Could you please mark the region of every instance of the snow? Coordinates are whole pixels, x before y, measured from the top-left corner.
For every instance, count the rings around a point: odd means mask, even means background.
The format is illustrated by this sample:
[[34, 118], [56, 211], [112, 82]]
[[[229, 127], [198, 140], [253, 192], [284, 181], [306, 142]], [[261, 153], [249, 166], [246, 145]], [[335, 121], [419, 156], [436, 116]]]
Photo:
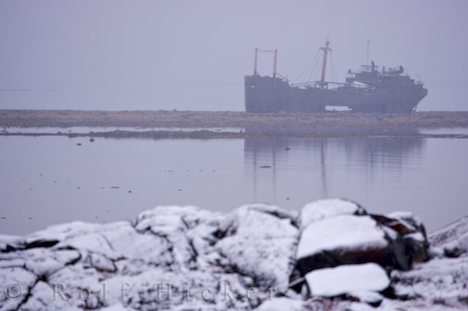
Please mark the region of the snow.
[[16, 236], [6, 235], [4, 235], [0, 234], [0, 251], [4, 251], [5, 250], [9, 247], [17, 248], [18, 247], [22, 244], [24, 243], [24, 238]]
[[329, 218], [340, 215], [362, 215], [366, 214], [365, 210], [357, 204], [351, 201], [340, 199], [323, 199], [307, 204], [303, 207], [299, 216], [299, 224], [301, 228], [306, 228], [309, 224]]
[[[268, 210], [264, 204], [252, 204], [254, 205], [242, 206], [230, 215], [224, 225], [225, 229], [235, 233], [224, 238], [217, 243], [216, 246], [222, 256], [228, 260], [228, 265], [245, 274], [252, 275], [266, 288], [274, 287], [281, 291], [287, 290], [289, 280], [289, 276], [293, 268], [294, 256], [296, 249], [297, 241], [299, 234], [297, 228], [293, 226], [291, 217], [280, 212], [277, 207], [269, 206]], [[278, 214], [280, 218], [274, 216]]]
[[348, 296], [355, 298], [360, 301], [363, 302], [370, 304], [377, 304], [381, 302], [384, 298], [382, 295], [377, 292], [367, 291], [355, 291], [348, 293]]
[[407, 296], [417, 298], [424, 298], [429, 301], [434, 300], [456, 301], [468, 298], [468, 256], [456, 258], [435, 258], [426, 263], [418, 265], [411, 271], [404, 272], [394, 271], [391, 275], [397, 295]]
[[338, 249], [360, 249], [365, 250], [377, 248], [384, 248], [387, 244], [384, 231], [379, 228], [374, 220], [368, 216], [362, 216], [358, 217], [350, 215], [343, 215], [325, 219], [321, 221], [312, 223], [303, 230], [298, 246], [297, 257], [299, 259], [324, 251]]
[[284, 297], [280, 297], [282, 298], [276, 298], [270, 299], [266, 301], [259, 307], [254, 310], [256, 311], [299, 311], [304, 310], [303, 303], [301, 300], [296, 300]]
[[431, 235], [430, 239], [431, 245], [450, 250], [456, 250], [459, 252], [468, 253], [468, 216], [465, 216], [457, 221], [435, 232]]
[[[359, 252], [387, 246], [387, 241], [397, 237], [397, 233], [391, 229], [381, 225], [358, 205], [348, 201], [334, 199], [308, 204], [300, 214], [265, 204], [251, 204], [240, 207], [226, 215], [205, 210], [192, 206], [161, 206], [139, 214], [134, 223], [123, 221], [106, 224], [94, 224], [78, 222], [54, 226], [25, 237], [0, 236], [0, 310], [69, 310], [98, 309], [111, 311], [168, 309], [175, 310], [199, 309], [208, 310], [292, 310], [371, 310], [371, 305], [379, 305], [379, 309], [437, 310], [462, 309], [467, 307], [468, 269], [468, 252], [451, 252], [459, 258], [445, 258], [443, 248], [466, 248], [468, 237], [468, 216], [432, 235], [430, 239], [438, 248], [431, 251], [436, 257], [427, 262], [416, 264], [412, 271], [392, 271], [390, 278], [396, 295], [396, 299], [388, 299], [378, 293], [390, 282], [382, 268], [374, 263], [361, 265], [345, 265], [309, 272], [305, 278], [315, 296], [306, 296], [306, 291], [295, 292], [288, 286], [290, 274], [298, 273], [297, 256], [333, 250], [340, 256], [348, 250]], [[417, 227], [421, 225], [412, 214], [402, 213], [391, 216], [416, 228], [403, 237], [421, 242], [424, 237]], [[174, 295], [172, 301], [160, 301], [157, 287], [170, 285]], [[22, 290], [17, 299], [6, 298], [10, 285], [20, 285]], [[60, 291], [66, 294], [67, 300], [53, 300], [55, 283], [64, 285]], [[91, 295], [83, 300], [79, 295], [85, 289]], [[396, 252], [390, 245], [383, 252]], [[338, 299], [330, 297], [347, 293]], [[252, 289], [253, 295], [246, 295]], [[105, 288], [107, 295], [102, 295]]]
[[[30, 272], [20, 267], [13, 267], [9, 268], [0, 270], [0, 310], [14, 310], [18, 308], [20, 302], [24, 299], [27, 294], [26, 288], [31, 287], [37, 282], [37, 276]], [[2, 272], [4, 271], [8, 271], [8, 273]]]
[[384, 269], [378, 265], [373, 263], [366, 263], [368, 264], [354, 265], [344, 265], [334, 268], [319, 269], [308, 273], [305, 277], [312, 295], [329, 297], [349, 293], [361, 291], [372, 291], [376, 292], [384, 290], [390, 285], [390, 281]]
[[125, 308], [122, 304], [119, 303], [108, 307], [102, 308], [101, 311], [125, 311], [129, 310]]

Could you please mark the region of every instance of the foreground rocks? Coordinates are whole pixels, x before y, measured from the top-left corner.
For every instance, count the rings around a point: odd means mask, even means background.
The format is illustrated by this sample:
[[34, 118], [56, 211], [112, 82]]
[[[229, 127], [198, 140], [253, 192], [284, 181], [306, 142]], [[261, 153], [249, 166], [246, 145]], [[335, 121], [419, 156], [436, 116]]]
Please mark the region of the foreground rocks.
[[390, 310], [400, 308], [425, 310], [430, 309], [468, 308], [468, 258], [467, 253], [468, 217], [427, 237], [423, 224], [411, 214], [372, 215], [358, 204], [344, 200], [334, 199], [319, 201], [306, 205], [299, 214], [268, 205], [254, 204], [243, 206], [226, 215], [203, 210], [192, 206], [180, 207], [174, 206], [160, 207], [141, 213], [133, 223], [125, 221], [108, 224], [93, 224], [78, 222], [55, 226], [25, 237], [0, 236], [0, 310], [80, 310], [85, 309], [130, 310], [186, 309], [231, 310], [365, 310], [377, 307]]

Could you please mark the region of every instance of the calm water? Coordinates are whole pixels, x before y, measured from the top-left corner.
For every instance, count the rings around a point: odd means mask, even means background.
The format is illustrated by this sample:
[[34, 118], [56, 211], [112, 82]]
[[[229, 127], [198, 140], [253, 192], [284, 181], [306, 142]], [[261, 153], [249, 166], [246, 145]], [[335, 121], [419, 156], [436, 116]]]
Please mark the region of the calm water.
[[169, 205], [191, 204], [217, 211], [227, 212], [244, 203], [256, 201], [269, 202], [286, 208], [298, 210], [307, 202], [324, 197], [344, 197], [358, 201], [371, 212], [384, 213], [399, 210], [409, 210], [419, 215], [431, 231], [468, 213], [466, 206], [468, 201], [468, 140], [460, 139], [379, 138], [287, 139], [185, 140], [123, 140], [101, 139], [91, 142], [86, 138], [46, 137], [13, 137], [1, 136], [0, 141], [0, 233], [25, 234], [53, 224], [77, 220], [100, 222], [133, 218], [140, 212], [158, 205]]

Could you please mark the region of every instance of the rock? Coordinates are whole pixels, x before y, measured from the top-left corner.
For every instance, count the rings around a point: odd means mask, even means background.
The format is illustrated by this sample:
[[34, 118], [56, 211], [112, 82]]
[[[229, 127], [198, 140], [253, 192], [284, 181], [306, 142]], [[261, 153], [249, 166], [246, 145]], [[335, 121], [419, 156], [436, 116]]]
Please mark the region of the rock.
[[305, 278], [312, 295], [329, 297], [352, 293], [367, 291], [370, 292], [379, 292], [385, 290], [390, 284], [390, 280], [385, 271], [385, 270], [378, 265], [373, 263], [366, 263], [368, 264], [354, 265], [343, 265], [338, 267], [315, 270], [306, 274]]
[[384, 298], [381, 294], [377, 292], [367, 291], [355, 291], [353, 292], [347, 293], [347, 298], [368, 304], [373, 307], [379, 307], [384, 299]]
[[37, 276], [21, 267], [2, 267], [0, 270], [0, 310], [18, 310], [28, 296], [28, 288], [33, 288], [38, 281]]
[[351, 201], [346, 200], [342, 199], [323, 199], [305, 205], [302, 209], [299, 215], [298, 223], [300, 228], [302, 229], [306, 228], [309, 224], [329, 218], [334, 217], [340, 215], [365, 215], [368, 213], [360, 205]]
[[108, 272], [112, 273], [117, 271], [117, 268], [114, 262], [110, 259], [100, 254], [94, 253], [90, 253], [86, 258], [83, 263], [86, 267], [91, 267], [101, 272]]
[[[195, 309], [222, 310], [275, 310], [367, 310], [373, 306], [388, 310], [403, 309], [431, 308], [432, 304], [459, 309], [467, 306], [467, 254], [461, 251], [458, 258], [438, 257], [427, 262], [417, 264], [412, 271], [391, 271], [402, 266], [402, 259], [410, 247], [406, 239], [418, 240], [414, 236], [424, 236], [422, 224], [407, 214], [384, 216], [369, 215], [357, 204], [341, 200], [327, 200], [317, 204], [311, 204], [299, 214], [264, 204], [252, 204], [240, 207], [227, 216], [190, 206], [158, 207], [140, 214], [134, 223], [127, 221], [99, 224], [77, 222], [50, 227], [42, 231], [23, 237], [0, 236], [0, 310], [73, 310], [92, 309], [115, 310]], [[440, 249], [464, 249], [467, 224], [463, 222], [452, 225], [430, 237]], [[289, 278], [297, 281], [304, 290], [304, 275], [314, 295], [305, 301], [288, 287]], [[377, 293], [384, 288], [384, 269], [390, 271], [392, 286], [381, 295]], [[296, 266], [296, 255], [300, 255]]]
[[103, 308], [102, 307], [101, 311], [125, 311], [130, 310], [126, 308], [120, 303], [107, 307]]
[[397, 234], [389, 229], [384, 230], [379, 226], [375, 220], [368, 216], [339, 215], [309, 224], [302, 232], [299, 243], [297, 254], [297, 266], [302, 276], [313, 270], [318, 269], [346, 264], [357, 264], [371, 262], [379, 263], [383, 268], [387, 266], [406, 269], [409, 265], [404, 252], [404, 244], [402, 240], [398, 238]]
[[0, 252], [8, 252], [24, 248], [24, 244], [25, 244], [24, 238], [16, 236], [4, 235], [0, 235]]
[[380, 215], [372, 215], [373, 218], [382, 225], [390, 228], [397, 232], [404, 242], [409, 256], [410, 256], [413, 262], [422, 262], [429, 259], [429, 243], [427, 239], [426, 229], [420, 220], [411, 213], [407, 212], [396, 212], [386, 216]]
[[261, 304], [258, 308], [255, 309], [255, 311], [299, 311], [304, 310], [304, 303], [300, 300], [292, 299], [284, 297], [279, 297], [281, 298], [276, 298], [270, 299]]
[[252, 276], [259, 285], [264, 288], [274, 288], [281, 292], [287, 291], [289, 276], [294, 266], [295, 255], [299, 231], [294, 225], [294, 215], [276, 207], [260, 204], [242, 206], [229, 216], [227, 221], [224, 225], [224, 230], [227, 234], [215, 245], [221, 255], [227, 259], [227, 265], [235, 271]]
[[468, 215], [433, 233], [430, 237], [429, 241], [433, 247], [438, 247], [444, 250], [445, 255], [452, 257], [458, 257], [464, 254], [468, 254]]
[[205, 267], [210, 264], [207, 263], [205, 255], [213, 252], [213, 245], [217, 239], [215, 235], [219, 229], [222, 218], [220, 214], [208, 212], [197, 207], [191, 206], [180, 207], [174, 206], [157, 207], [157, 208], [142, 213], [138, 216], [135, 228], [138, 232], [147, 232], [166, 241], [173, 259], [172, 265], [177, 265], [179, 269], [186, 270]]
[[[467, 309], [468, 305], [468, 256], [461, 256], [457, 258], [435, 258], [418, 265], [413, 269], [409, 271], [392, 271], [391, 277], [396, 299], [407, 301], [415, 305], [419, 305], [419, 308], [429, 310], [433, 308], [436, 310], [441, 310], [448, 309], [452, 310]], [[408, 310], [412, 310], [417, 308], [409, 306], [404, 309]]]
[[21, 310], [48, 311], [55, 311], [66, 310], [79, 311], [80, 309], [74, 306], [67, 301], [59, 298], [54, 293], [53, 287], [47, 283], [43, 281], [39, 281], [30, 291], [30, 298], [22, 305]]

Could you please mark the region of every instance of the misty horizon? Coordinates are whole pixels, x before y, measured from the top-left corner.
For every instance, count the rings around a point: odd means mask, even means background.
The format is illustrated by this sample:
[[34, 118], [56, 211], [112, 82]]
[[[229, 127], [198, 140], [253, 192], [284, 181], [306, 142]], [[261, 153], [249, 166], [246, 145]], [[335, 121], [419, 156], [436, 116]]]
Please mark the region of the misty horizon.
[[[424, 81], [430, 93], [418, 106], [418, 111], [435, 110], [467, 110], [468, 84], [466, 77], [468, 45], [464, 30], [468, 28], [468, 3], [461, 1], [398, 1], [390, 3], [367, 1], [351, 2], [339, 1], [298, 1], [293, 3], [264, 1], [232, 3], [211, 1], [183, 2], [148, 1], [115, 3], [108, 1], [91, 2], [29, 1], [0, 1], [0, 109], [182, 110], [244, 110], [244, 93], [243, 76], [253, 74], [254, 48], [278, 49], [278, 72], [293, 81], [319, 80], [318, 71], [313, 74], [312, 68], [319, 49], [329, 36], [332, 50], [332, 63], [327, 74], [329, 80], [343, 82], [347, 71], [366, 63], [366, 45], [370, 41], [370, 59], [380, 66], [393, 67], [402, 65], [410, 76]], [[271, 57], [263, 54], [259, 62], [259, 74], [264, 75], [271, 74]]]

